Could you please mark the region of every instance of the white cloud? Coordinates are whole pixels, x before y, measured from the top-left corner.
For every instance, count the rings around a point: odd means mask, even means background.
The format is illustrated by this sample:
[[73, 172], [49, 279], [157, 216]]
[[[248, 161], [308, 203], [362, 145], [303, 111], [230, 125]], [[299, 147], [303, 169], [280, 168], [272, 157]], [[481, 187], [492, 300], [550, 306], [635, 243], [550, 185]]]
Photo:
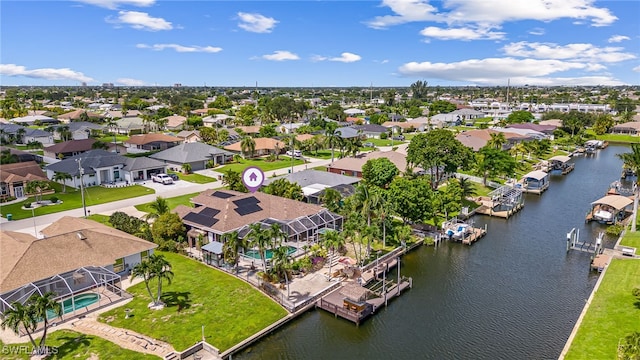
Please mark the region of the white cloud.
[[361, 56], [352, 53], [346, 52], [342, 52], [340, 57], [333, 57], [328, 59], [329, 61], [342, 62], [347, 63], [356, 62], [360, 60], [361, 60]]
[[545, 34], [545, 30], [546, 29], [537, 27], [532, 29], [528, 32], [531, 35], [540, 36]]
[[278, 22], [278, 21], [273, 18], [264, 16], [260, 14], [256, 13], [250, 13], [238, 12], [238, 16], [240, 20], [239, 27], [245, 30], [250, 32], [261, 33], [270, 33]]
[[506, 55], [511, 56], [544, 59], [554, 59], [579, 61], [612, 63], [619, 62], [636, 58], [634, 54], [622, 52], [623, 48], [617, 47], [599, 47], [586, 43], [579, 43], [560, 45], [552, 43], [523, 42], [506, 44], [502, 49]]
[[135, 29], [152, 31], [169, 30], [173, 29], [172, 23], [167, 21], [162, 18], [155, 18], [144, 12], [130, 11], [119, 11], [117, 19], [107, 18], [105, 21], [116, 24], [126, 24]]
[[145, 44], [137, 44], [136, 47], [142, 49], [150, 49], [156, 51], [161, 51], [167, 49], [172, 49], [177, 52], [190, 53], [202, 52], [207, 53], [216, 53], [222, 51], [222, 48], [218, 47], [208, 46], [197, 46], [195, 45], [187, 46], [176, 44], [155, 44], [151, 45]]
[[109, 9], [117, 9], [122, 5], [126, 5], [140, 7], [147, 7], [153, 5], [155, 2], [155, 0], [76, 0], [76, 1]]
[[71, 80], [81, 82], [91, 82], [95, 80], [85, 75], [81, 72], [75, 71], [68, 68], [42, 68], [29, 70], [23, 66], [12, 64], [0, 64], [0, 75], [13, 77], [20, 76], [39, 79], [54, 80]]
[[448, 29], [430, 26], [423, 29], [420, 34], [428, 38], [435, 38], [441, 40], [500, 40], [504, 38], [505, 34], [504, 32], [495, 32], [488, 28], [448, 28]]
[[117, 85], [130, 86], [144, 86], [147, 84], [142, 80], [135, 79], [129, 78], [120, 78], [116, 80]]
[[267, 60], [274, 61], [296, 60], [300, 59], [298, 55], [294, 53], [288, 51], [279, 50], [273, 52], [275, 53], [271, 54], [267, 54], [262, 56], [262, 58]]
[[632, 69], [632, 71], [636, 72], [640, 72], [640, 65], [638, 66], [637, 66]]
[[482, 84], [494, 84], [504, 82], [508, 79], [523, 78], [533, 78], [545, 76], [558, 72], [573, 70], [589, 71], [602, 69], [602, 67], [576, 62], [570, 62], [548, 59], [541, 60], [535, 59], [493, 58], [473, 59], [450, 63], [412, 62], [402, 65], [399, 69], [399, 73], [406, 76], [443, 79], [453, 81], [461, 81]]
[[383, 0], [382, 5], [390, 8], [395, 15], [378, 16], [366, 23], [370, 27], [379, 29], [405, 23], [431, 21], [452, 24], [474, 24], [499, 25], [505, 22], [525, 20], [550, 21], [566, 18], [591, 21], [592, 26], [604, 26], [612, 24], [618, 19], [606, 8], [593, 6], [593, 0], [486, 0], [480, 1], [458, 0], [447, 0], [443, 2], [443, 11], [439, 13], [437, 8], [430, 5], [428, 0]]
[[615, 35], [611, 37], [608, 40], [609, 43], [616, 43], [621, 42], [625, 40], [630, 40], [630, 37], [622, 35]]

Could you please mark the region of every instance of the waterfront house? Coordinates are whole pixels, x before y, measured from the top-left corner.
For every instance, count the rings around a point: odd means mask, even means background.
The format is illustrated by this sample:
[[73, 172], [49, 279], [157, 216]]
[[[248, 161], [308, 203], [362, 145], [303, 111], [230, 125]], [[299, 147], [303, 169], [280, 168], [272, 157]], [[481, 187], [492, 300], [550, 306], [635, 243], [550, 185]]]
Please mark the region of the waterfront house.
[[[397, 167], [400, 172], [404, 171], [407, 167], [407, 163], [406, 156], [400, 152], [392, 151], [375, 151], [354, 157], [346, 157], [335, 161], [327, 166], [327, 171], [336, 174], [351, 176], [361, 178], [362, 176], [362, 166], [369, 160], [383, 157], [388, 159]], [[422, 169], [415, 168], [414, 171], [417, 172], [421, 171]]]
[[35, 161], [23, 162], [0, 165], [0, 198], [6, 198], [10, 197], [17, 198], [22, 198], [27, 195], [26, 188], [28, 182], [35, 180], [40, 180], [47, 181], [48, 179], [46, 175], [40, 167]]
[[223, 236], [236, 230], [242, 239], [250, 232], [249, 225], [256, 223], [261, 224], [264, 229], [274, 224], [278, 224], [286, 235], [286, 242], [309, 241], [317, 241], [319, 232], [323, 228], [342, 229], [342, 216], [335, 214], [320, 206], [258, 192], [252, 193], [244, 193], [228, 190], [220, 190], [212, 189], [203, 192], [191, 199], [194, 207], [180, 205], [174, 210], [180, 217], [188, 229], [187, 235], [191, 246], [195, 245], [199, 237], [203, 237], [206, 243], [223, 242]]
[[186, 164], [190, 165], [192, 171], [202, 170], [207, 168], [210, 161], [213, 166], [222, 165], [232, 160], [234, 153], [206, 144], [198, 142], [190, 142], [188, 143], [183, 143], [179, 145], [151, 155], [149, 157], [166, 163], [172, 169], [178, 171]]
[[620, 134], [637, 135], [640, 131], [640, 121], [635, 121], [631, 122], [628, 122], [616, 125], [611, 129], [611, 133], [616, 134]]
[[[32, 294], [52, 291], [56, 300], [65, 301], [64, 314], [74, 315], [81, 309], [83, 316], [88, 311], [123, 299], [124, 292], [120, 286], [121, 276], [125, 275], [137, 264], [152, 254], [157, 245], [124, 232], [91, 220], [64, 216], [41, 231], [43, 238], [37, 238], [30, 234], [8, 231], [0, 231], [0, 315], [12, 308], [15, 302], [25, 303]], [[82, 307], [75, 306], [79, 293], [84, 300]]]

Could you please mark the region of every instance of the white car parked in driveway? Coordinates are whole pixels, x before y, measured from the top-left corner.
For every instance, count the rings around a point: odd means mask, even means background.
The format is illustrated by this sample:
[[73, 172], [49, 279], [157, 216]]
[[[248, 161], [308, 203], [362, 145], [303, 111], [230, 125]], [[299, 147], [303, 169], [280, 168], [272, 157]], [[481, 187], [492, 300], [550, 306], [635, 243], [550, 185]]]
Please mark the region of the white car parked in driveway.
[[152, 176], [152, 181], [154, 182], [158, 182], [166, 185], [167, 184], [173, 184], [173, 180], [169, 175], [164, 173], [160, 173]]
[[286, 153], [286, 155], [294, 157], [302, 157], [302, 152], [299, 150], [288, 150]]

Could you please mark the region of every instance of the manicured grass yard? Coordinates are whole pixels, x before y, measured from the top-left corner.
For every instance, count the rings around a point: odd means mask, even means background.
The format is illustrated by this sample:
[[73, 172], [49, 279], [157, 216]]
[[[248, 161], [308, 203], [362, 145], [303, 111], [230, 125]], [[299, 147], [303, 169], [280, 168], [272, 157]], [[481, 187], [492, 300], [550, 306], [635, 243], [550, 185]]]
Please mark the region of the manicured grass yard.
[[621, 241], [620, 245], [624, 246], [633, 247], [637, 249], [637, 253], [640, 253], [640, 231], [633, 232], [629, 231], [625, 234], [625, 235]]
[[[120, 188], [106, 188], [99, 186], [95, 186], [86, 188], [85, 197], [85, 202], [87, 207], [100, 204], [147, 195], [156, 193], [153, 189], [137, 185]], [[54, 213], [82, 207], [81, 191], [67, 187], [67, 193], [60, 193], [61, 186], [58, 184], [52, 184], [56, 190], [56, 194], [46, 195], [43, 196], [43, 200], [47, 200], [54, 196], [58, 198], [63, 203], [55, 205], [45, 206], [35, 208], [34, 212], [36, 216]], [[4, 205], [0, 204], [0, 211], [3, 217], [11, 213], [14, 220], [28, 218], [32, 216], [32, 209], [25, 210], [21, 209], [25, 202], [35, 202], [35, 198], [31, 197], [26, 200], [21, 202], [8, 205]]]
[[[145, 354], [122, 348], [115, 344], [99, 337], [87, 335], [72, 331], [66, 330], [60, 330], [48, 333], [46, 345], [57, 348], [57, 353], [47, 358], [50, 359], [89, 359], [93, 355], [100, 359], [126, 360], [133, 359], [160, 359], [152, 355]], [[3, 352], [1, 357], [3, 360], [24, 359], [29, 359], [28, 354], [10, 355]], [[20, 344], [11, 344], [5, 346], [26, 346], [31, 350], [31, 343], [24, 343]], [[4, 345], [0, 341], [0, 348]]]
[[635, 331], [640, 331], [640, 307], [637, 299], [631, 293], [634, 287], [640, 287], [640, 261], [628, 259], [613, 259], [609, 266], [590, 306], [573, 341], [565, 359], [616, 359], [617, 346], [620, 339]]
[[217, 181], [217, 179], [203, 175], [195, 173], [185, 174], [181, 172], [177, 172], [169, 171], [169, 173], [174, 173], [178, 175], [179, 179], [185, 181], [194, 183], [203, 184], [209, 183]]
[[[331, 150], [318, 150], [317, 153], [314, 151], [303, 152], [303, 156], [308, 157], [322, 159], [331, 159]], [[335, 158], [339, 154], [339, 150], [335, 150]]]
[[100, 223], [108, 226], [112, 227], [112, 226], [109, 221], [109, 218], [111, 218], [107, 215], [97, 214], [93, 214], [86, 217], [89, 219]]
[[[230, 169], [241, 173], [244, 169], [250, 166], [256, 166], [260, 168], [264, 172], [270, 171], [278, 169], [290, 167], [291, 165], [291, 158], [283, 156], [280, 156], [280, 159], [272, 162], [265, 161], [265, 158], [249, 159], [241, 159], [239, 163], [234, 163], [213, 169], [217, 172], [223, 173]], [[294, 159], [294, 165], [300, 165], [304, 164], [304, 161], [299, 159]]]
[[[187, 194], [175, 197], [170, 198], [166, 198], [168, 206], [172, 210], [179, 205], [191, 206], [190, 199], [201, 193], [197, 192], [195, 193]], [[143, 204], [135, 205], [135, 208], [140, 211], [147, 212], [147, 213], [152, 211], [149, 205], [152, 203], [145, 203]]]
[[133, 318], [125, 319], [124, 307], [101, 314], [100, 320], [114, 326], [130, 329], [172, 344], [176, 350], [183, 350], [201, 339], [201, 328], [204, 324], [206, 341], [222, 351], [229, 348], [285, 316], [287, 312], [268, 297], [244, 282], [223, 272], [211, 268], [195, 260], [173, 253], [156, 252], [164, 255], [171, 264], [175, 275], [170, 286], [165, 286], [163, 292], [163, 301], [168, 305], [163, 310], [153, 311], [148, 309], [147, 305], [150, 301], [143, 282], [128, 289], [135, 297], [126, 307], [132, 309]]
[[369, 142], [373, 143], [376, 147], [383, 146], [395, 146], [400, 145], [406, 143], [406, 141], [395, 140], [387, 139], [365, 139], [367, 140], [363, 140], [363, 143]]

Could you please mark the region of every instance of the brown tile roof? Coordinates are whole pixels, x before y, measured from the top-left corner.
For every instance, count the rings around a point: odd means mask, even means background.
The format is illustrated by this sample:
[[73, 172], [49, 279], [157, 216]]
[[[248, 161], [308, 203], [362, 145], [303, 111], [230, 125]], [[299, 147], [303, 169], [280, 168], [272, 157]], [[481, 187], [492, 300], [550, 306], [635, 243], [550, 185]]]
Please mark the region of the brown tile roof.
[[246, 134], [255, 134], [259, 133], [260, 129], [260, 126], [237, 126], [235, 129], [243, 131]]
[[186, 122], [187, 118], [183, 116], [179, 115], [172, 115], [161, 119], [163, 120], [167, 120], [167, 124], [166, 126], [170, 128], [174, 128], [178, 127], [182, 125]]
[[[276, 147], [276, 144], [279, 149], [284, 149], [286, 145], [281, 141], [275, 139], [269, 138], [254, 138], [255, 144], [256, 144], [255, 149], [256, 151], [261, 150], [274, 150]], [[224, 147], [224, 149], [231, 151], [241, 152], [241, 141], [240, 141]]]
[[84, 266], [105, 266], [114, 264], [117, 259], [157, 247], [157, 245], [99, 223], [90, 220], [65, 216], [41, 231], [46, 237], [42, 239], [37, 239], [31, 235], [17, 232], [7, 231], [0, 232], [0, 293], [15, 289], [25, 284], [77, 269]]
[[143, 145], [154, 142], [158, 142], [179, 143], [183, 140], [177, 137], [163, 134], [159, 133], [147, 133], [149, 134], [135, 135], [131, 136], [129, 140], [125, 141], [125, 143], [137, 145]]
[[93, 144], [97, 141], [90, 137], [89, 139], [71, 140], [55, 144], [44, 148], [44, 151], [52, 153], [58, 153], [79, 152], [91, 150]]
[[[292, 220], [305, 215], [313, 215], [325, 209], [320, 206], [284, 198], [259, 192], [253, 193], [244, 193], [228, 190], [219, 190], [211, 189], [203, 192], [192, 199], [192, 203], [204, 205], [196, 209], [183, 206], [179, 206], [175, 210], [185, 223], [194, 227], [198, 228], [215, 230], [220, 233], [224, 233], [238, 229], [245, 225], [252, 224], [265, 219], [270, 218], [280, 220]], [[212, 217], [219, 220], [210, 227], [184, 220], [185, 216], [190, 213], [199, 213], [203, 211], [207, 212], [206, 207], [221, 211]], [[262, 209], [249, 214], [241, 215], [235, 210], [239, 207], [233, 202], [239, 200], [251, 198], [252, 197], [260, 201], [257, 205]], [[212, 196], [217, 190], [233, 196], [224, 198]]]
[[8, 164], [0, 166], [0, 182], [7, 183], [23, 181], [40, 180], [48, 180], [46, 175], [38, 164], [34, 161], [27, 161], [27, 162]]
[[297, 141], [301, 142], [315, 138], [314, 137], [314, 135], [308, 134], [298, 134], [300, 135], [296, 135], [296, 137], [295, 137]]
[[362, 171], [362, 166], [369, 160], [383, 157], [389, 159], [401, 172], [406, 170], [407, 165], [406, 156], [400, 152], [392, 151], [375, 151], [356, 157], [346, 157], [338, 160], [327, 167], [330, 168], [348, 171]]

